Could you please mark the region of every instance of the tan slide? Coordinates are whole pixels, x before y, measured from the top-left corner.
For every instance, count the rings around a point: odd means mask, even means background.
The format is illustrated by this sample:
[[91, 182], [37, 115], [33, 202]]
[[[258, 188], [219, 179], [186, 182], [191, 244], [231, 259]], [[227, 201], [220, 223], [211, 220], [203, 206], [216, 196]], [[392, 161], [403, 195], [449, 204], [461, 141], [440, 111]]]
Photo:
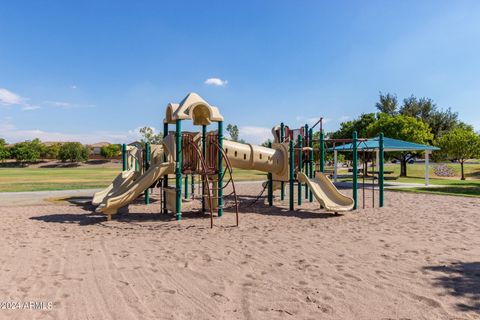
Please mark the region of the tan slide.
[[353, 199], [340, 193], [330, 179], [325, 175], [319, 172], [316, 173], [316, 177], [310, 180], [303, 172], [297, 173], [297, 178], [299, 182], [307, 184], [310, 188], [313, 194], [322, 207], [329, 211], [337, 212], [344, 211], [349, 211], [353, 209], [354, 203]]
[[96, 212], [102, 212], [106, 214], [110, 217], [111, 215], [116, 213], [118, 209], [130, 203], [139, 197], [139, 195], [143, 192], [163, 176], [170, 174], [175, 172], [175, 162], [164, 162], [152, 165], [144, 174], [133, 182], [130, 186], [119, 193], [115, 193], [110, 196], [106, 196], [96, 210]]
[[92, 204], [96, 206], [100, 204], [104, 199], [106, 197], [118, 192], [121, 188], [129, 184], [134, 179], [135, 175], [135, 170], [133, 167], [132, 169], [121, 172], [113, 181], [107, 188], [94, 194], [92, 201]]

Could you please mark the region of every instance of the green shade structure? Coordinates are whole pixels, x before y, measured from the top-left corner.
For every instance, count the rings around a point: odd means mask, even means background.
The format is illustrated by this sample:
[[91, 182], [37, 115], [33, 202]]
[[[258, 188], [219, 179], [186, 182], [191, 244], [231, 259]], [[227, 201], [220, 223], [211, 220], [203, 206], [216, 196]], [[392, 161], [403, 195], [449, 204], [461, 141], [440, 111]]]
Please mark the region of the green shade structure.
[[[380, 139], [383, 137], [383, 152], [413, 151], [425, 151], [425, 185], [429, 186], [429, 172], [428, 168], [429, 164], [429, 156], [432, 151], [440, 150], [440, 148], [433, 146], [422, 144], [401, 140], [381, 136], [380, 136], [363, 141], [358, 141], [356, 145], [358, 151], [377, 152], [377, 163], [383, 165], [383, 160], [380, 159]], [[352, 143], [345, 144], [327, 149], [330, 151], [345, 152], [349, 152], [353, 150], [354, 144]], [[334, 166], [338, 165], [335, 162]]]
[[[386, 137], [383, 138], [384, 150], [385, 152], [404, 151], [430, 151], [441, 150], [438, 147], [415, 143]], [[374, 138], [370, 138], [366, 141], [361, 141], [357, 142], [357, 150], [361, 151], [366, 150], [366, 151], [370, 150], [379, 149], [379, 145], [380, 137], [376, 137]], [[341, 151], [352, 151], [353, 144], [350, 143], [334, 147], [327, 149], [330, 151], [334, 150]]]

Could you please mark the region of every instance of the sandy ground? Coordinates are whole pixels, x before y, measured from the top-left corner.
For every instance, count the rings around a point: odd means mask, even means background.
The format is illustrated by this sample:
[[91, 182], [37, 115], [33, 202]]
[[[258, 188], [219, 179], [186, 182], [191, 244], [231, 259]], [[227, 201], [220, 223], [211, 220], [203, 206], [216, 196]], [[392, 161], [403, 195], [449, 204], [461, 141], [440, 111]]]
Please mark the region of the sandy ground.
[[[0, 277], [0, 319], [480, 319], [480, 199], [386, 192], [386, 208], [365, 209], [338, 216], [323, 213], [316, 203], [306, 203], [300, 211], [290, 212], [286, 210], [288, 203], [277, 200], [274, 208], [268, 208], [261, 201], [254, 206], [246, 207], [253, 198], [243, 197], [239, 227], [234, 227], [234, 214], [227, 212], [224, 217], [215, 219], [215, 227], [210, 230], [208, 218], [195, 213], [186, 214], [181, 222], [174, 221], [171, 216], [158, 214], [159, 203], [130, 205], [130, 210], [107, 223], [102, 215], [92, 214], [90, 206], [66, 203], [30, 206], [1, 207]], [[24, 302], [44, 302], [43, 310], [5, 310], [6, 302], [15, 302], [17, 307], [25, 308]], [[238, 184], [239, 194], [257, 194], [261, 187], [257, 184]]]

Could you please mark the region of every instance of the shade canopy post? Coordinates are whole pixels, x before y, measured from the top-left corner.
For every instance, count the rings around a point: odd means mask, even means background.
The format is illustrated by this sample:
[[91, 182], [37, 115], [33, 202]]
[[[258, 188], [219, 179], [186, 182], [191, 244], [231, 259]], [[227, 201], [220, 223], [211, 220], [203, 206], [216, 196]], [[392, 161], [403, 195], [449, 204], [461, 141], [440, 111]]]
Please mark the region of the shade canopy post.
[[425, 150], [425, 186], [429, 186], [429, 158], [430, 152], [429, 150]]

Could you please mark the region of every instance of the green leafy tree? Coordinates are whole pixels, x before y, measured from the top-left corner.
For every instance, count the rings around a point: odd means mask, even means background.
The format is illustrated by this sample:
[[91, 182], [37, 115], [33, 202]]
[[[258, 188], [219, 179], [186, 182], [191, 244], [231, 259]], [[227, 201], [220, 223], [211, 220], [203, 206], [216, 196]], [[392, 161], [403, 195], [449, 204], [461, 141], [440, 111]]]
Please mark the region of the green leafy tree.
[[464, 168], [464, 164], [466, 160], [478, 157], [480, 157], [480, 136], [474, 132], [473, 128], [466, 126], [458, 126], [449, 132], [441, 136], [438, 141], [438, 144], [441, 148], [442, 153], [448, 158], [452, 160], [458, 160], [461, 166], [461, 180], [465, 180]]
[[262, 143], [261, 146], [266, 147], [268, 148], [271, 142], [273, 145], [273, 141], [270, 139], [268, 139]]
[[87, 160], [90, 152], [89, 148], [85, 146], [78, 142], [68, 142], [61, 145], [59, 152], [58, 157], [62, 162], [70, 161], [71, 162], [78, 162]]
[[376, 121], [375, 113], [365, 113], [360, 115], [360, 117], [351, 121], [343, 122], [340, 125], [340, 129], [335, 132], [329, 134], [329, 137], [336, 139], [351, 139], [354, 131], [358, 131], [357, 132], [358, 137], [367, 137], [368, 135], [367, 129], [370, 125]]
[[45, 156], [46, 158], [53, 159], [57, 159], [60, 151], [61, 145], [61, 143], [55, 143], [51, 145], [47, 147], [46, 146]]
[[141, 140], [142, 144], [148, 143], [153, 144], [161, 144], [163, 140], [163, 135], [164, 134], [160, 133], [157, 134], [153, 128], [147, 126], [140, 129], [139, 128], [139, 132], [142, 136]]
[[10, 157], [10, 151], [8, 147], [7, 149], [7, 144], [5, 140], [6, 139], [0, 138], [0, 161], [2, 161], [2, 162]]
[[109, 144], [111, 145], [103, 146], [101, 149], [101, 155], [106, 158], [109, 159], [119, 156], [121, 153], [121, 146], [117, 144]]
[[396, 95], [388, 93], [384, 95], [381, 91], [379, 94], [379, 102], [376, 103], [376, 107], [379, 112], [380, 113], [384, 113], [393, 116], [398, 114], [398, 101]]
[[40, 158], [42, 149], [42, 144], [38, 138], [37, 138], [30, 141], [26, 141], [15, 144], [13, 148], [13, 155], [17, 161], [24, 162], [36, 162]]
[[[394, 116], [390, 116], [386, 114], [379, 114], [378, 120], [370, 125], [367, 130], [367, 135], [371, 137], [376, 136], [381, 132], [383, 132], [385, 136], [396, 139], [423, 144], [428, 144], [433, 138], [430, 127], [426, 123], [419, 119], [409, 116], [400, 115]], [[400, 172], [400, 176], [404, 177], [407, 176], [407, 162], [416, 155], [408, 151], [392, 153], [393, 157], [400, 161], [401, 168]]]
[[437, 138], [441, 135], [451, 130], [459, 124], [458, 113], [452, 112], [450, 108], [443, 110], [439, 110], [431, 98], [418, 98], [413, 95], [403, 100], [403, 105], [399, 111], [400, 114], [417, 118], [422, 120], [430, 126], [434, 138]]
[[226, 128], [226, 130], [229, 134], [232, 141], [238, 142], [239, 140], [239, 130], [237, 126], [237, 125], [228, 124]]

